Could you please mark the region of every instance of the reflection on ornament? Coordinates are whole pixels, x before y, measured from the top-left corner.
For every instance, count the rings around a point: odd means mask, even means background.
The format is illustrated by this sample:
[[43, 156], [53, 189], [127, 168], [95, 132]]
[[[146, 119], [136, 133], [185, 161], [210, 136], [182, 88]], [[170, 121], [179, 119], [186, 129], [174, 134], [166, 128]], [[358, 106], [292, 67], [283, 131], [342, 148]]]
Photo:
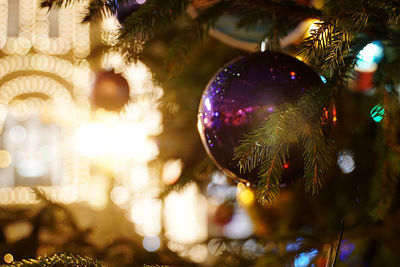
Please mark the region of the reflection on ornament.
[[[203, 93], [198, 115], [198, 127], [203, 144], [209, 155], [220, 168], [230, 177], [246, 182], [257, 184], [259, 171], [255, 170], [249, 173], [241, 173], [238, 166], [238, 162], [233, 160], [234, 150], [239, 144], [244, 135], [259, 127], [278, 106], [285, 103], [297, 101], [303, 93], [311, 88], [322, 84], [320, 77], [314, 70], [295, 58], [284, 54], [273, 52], [259, 52], [235, 60], [223, 67], [210, 81]], [[293, 147], [289, 154], [288, 164], [282, 175], [282, 184], [300, 177], [303, 172], [302, 151]]]
[[348, 150], [340, 150], [338, 154], [337, 163], [342, 172], [346, 174], [351, 173], [356, 167], [354, 159], [354, 156], [352, 152]]
[[383, 107], [379, 105], [377, 105], [373, 107], [370, 112], [370, 115], [373, 120], [378, 123], [382, 121], [383, 120], [385, 115], [385, 111]]
[[95, 107], [99, 107], [103, 108], [107, 110], [116, 111], [120, 110], [130, 99], [129, 94], [129, 85], [127, 81], [121, 74], [117, 74], [113, 71], [104, 71], [97, 76], [94, 85], [91, 95], [91, 100]]

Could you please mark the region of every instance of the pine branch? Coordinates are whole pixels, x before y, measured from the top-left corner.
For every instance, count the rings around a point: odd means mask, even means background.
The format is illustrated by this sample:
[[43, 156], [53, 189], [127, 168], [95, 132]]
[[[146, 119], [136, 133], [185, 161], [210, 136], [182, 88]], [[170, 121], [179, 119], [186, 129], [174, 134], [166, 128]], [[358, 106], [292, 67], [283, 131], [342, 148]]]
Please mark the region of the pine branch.
[[55, 255], [42, 257], [41, 256], [35, 259], [24, 259], [20, 261], [15, 261], [8, 265], [3, 265], [6, 266], [18, 267], [37, 266], [80, 266], [99, 267], [104, 266], [97, 260], [95, 260], [88, 257], [84, 257], [71, 255], [61, 254], [53, 254]]
[[134, 12], [124, 20], [122, 29], [121, 29], [119, 38], [120, 42], [128, 42], [138, 38], [145, 39], [153, 34], [157, 25], [158, 27], [166, 25], [171, 22], [179, 16], [185, 9], [190, 0], [148, 0], [145, 4], [140, 7], [140, 9]]
[[241, 3], [240, 4], [255, 8], [256, 9], [260, 9], [267, 10], [274, 13], [278, 14], [281, 16], [299, 19], [315, 18], [319, 18], [321, 15], [321, 11], [312, 7], [304, 5], [299, 5], [294, 2], [288, 2], [290, 1], [283, 2], [263, 0], [246, 0], [244, 1], [237, 1]]
[[312, 191], [312, 194], [317, 194], [322, 187], [322, 182], [325, 175], [332, 162], [331, 152], [333, 149], [332, 141], [326, 138], [323, 133], [321, 127], [321, 123], [316, 123], [313, 125], [309, 124], [304, 126], [302, 135], [303, 135], [304, 154], [303, 154], [305, 162], [304, 163], [304, 171], [305, 185], [306, 191]]
[[168, 72], [172, 74], [175, 72], [179, 71], [181, 67], [185, 65], [188, 59], [190, 53], [197, 44], [201, 43], [203, 39], [206, 35], [217, 19], [224, 13], [226, 9], [229, 5], [229, 2], [225, 1], [221, 1], [202, 11], [197, 18], [188, 25], [182, 28], [172, 42], [171, 47], [168, 52], [166, 63], [166, 67]]
[[235, 155], [234, 159], [239, 160], [239, 165], [242, 172], [250, 171], [260, 165], [259, 178], [260, 176], [259, 189], [259, 194], [261, 201], [269, 203], [276, 199], [279, 192], [279, 182], [281, 177], [286, 157], [290, 156], [288, 152], [291, 145], [298, 143], [302, 143], [304, 147], [304, 151], [306, 188], [307, 191], [312, 191], [313, 194], [317, 193], [322, 186], [322, 178], [326, 173], [332, 161], [330, 156], [333, 149], [332, 142], [325, 137], [320, 120], [324, 106], [328, 106], [333, 95], [329, 87], [322, 87], [320, 88], [315, 88], [305, 93], [300, 99], [296, 105], [290, 104], [285, 104], [278, 108], [260, 128], [249, 134], [245, 135], [239, 146], [235, 148]]

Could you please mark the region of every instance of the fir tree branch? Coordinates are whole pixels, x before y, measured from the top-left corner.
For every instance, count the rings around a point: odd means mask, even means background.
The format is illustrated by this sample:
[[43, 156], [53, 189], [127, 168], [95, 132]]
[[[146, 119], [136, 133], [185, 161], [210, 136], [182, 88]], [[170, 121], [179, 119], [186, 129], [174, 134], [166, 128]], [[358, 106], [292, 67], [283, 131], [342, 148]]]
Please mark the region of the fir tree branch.
[[99, 267], [104, 266], [97, 260], [95, 260], [88, 257], [75, 256], [70, 254], [69, 255], [63, 254], [53, 254], [55, 255], [42, 257], [41, 256], [35, 259], [24, 259], [20, 261], [15, 261], [8, 266], [16, 267], [41, 266], [80, 266]]
[[333, 149], [332, 142], [325, 137], [320, 120], [323, 107], [328, 105], [333, 95], [329, 87], [324, 87], [320, 88], [315, 88], [305, 93], [300, 99], [296, 105], [292, 104], [285, 104], [278, 108], [260, 128], [247, 135], [245, 135], [239, 146], [235, 148], [235, 155], [234, 159], [239, 160], [239, 165], [242, 172], [250, 171], [260, 164], [259, 178], [260, 176], [259, 189], [259, 195], [262, 202], [272, 202], [277, 196], [279, 192], [279, 183], [286, 157], [290, 156], [288, 152], [291, 145], [298, 143], [303, 143], [304, 150], [306, 190], [317, 193], [322, 185], [322, 179], [331, 164], [331, 159], [330, 154]]
[[229, 2], [225, 1], [221, 1], [209, 7], [201, 12], [196, 19], [189, 24], [182, 28], [172, 42], [171, 47], [168, 52], [166, 63], [166, 68], [169, 73], [177, 72], [188, 60], [188, 56], [193, 49], [195, 45], [201, 43], [203, 39], [218, 18], [224, 13], [226, 9], [229, 5]]
[[247, 0], [243, 1], [238, 1], [243, 5], [251, 7], [255, 9], [260, 9], [267, 10], [274, 13], [278, 14], [281, 16], [300, 19], [313, 18], [318, 18], [322, 15], [321, 11], [312, 7], [304, 5], [299, 5], [294, 2], [285, 1], [285, 2], [262, 0]]

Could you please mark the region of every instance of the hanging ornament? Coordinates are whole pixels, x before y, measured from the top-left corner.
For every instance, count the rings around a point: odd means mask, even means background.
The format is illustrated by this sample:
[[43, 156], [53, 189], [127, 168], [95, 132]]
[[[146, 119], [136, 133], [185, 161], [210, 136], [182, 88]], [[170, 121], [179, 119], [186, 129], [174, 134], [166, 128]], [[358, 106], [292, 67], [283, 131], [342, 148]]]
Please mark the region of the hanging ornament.
[[121, 109], [130, 99], [129, 94], [129, 85], [127, 81], [121, 74], [117, 74], [113, 71], [104, 71], [97, 75], [91, 94], [91, 100], [94, 107], [99, 108], [103, 108], [110, 111], [117, 111]]
[[[274, 52], [257, 52], [233, 61], [218, 71], [210, 81], [203, 93], [198, 114], [198, 128], [204, 147], [219, 168], [232, 178], [245, 182], [256, 183], [258, 179], [258, 170], [256, 169], [251, 172], [241, 173], [237, 161], [233, 160], [234, 148], [238, 146], [244, 134], [249, 133], [253, 130], [258, 128], [279, 105], [298, 100], [303, 92], [314, 86], [322, 84], [320, 77], [314, 70], [295, 58], [285, 54]], [[301, 176], [303, 172], [302, 150], [294, 146], [289, 152], [290, 158], [285, 163], [282, 178], [283, 183], [288, 182]]]
[[[237, 10], [233, 9], [228, 11], [217, 19], [209, 33], [215, 38], [226, 44], [236, 48], [251, 51], [255, 51], [259, 50], [260, 42], [265, 39], [265, 34], [269, 31], [270, 23], [267, 21], [263, 21], [254, 26], [238, 28], [237, 26], [241, 18]], [[299, 40], [306, 32], [310, 24], [310, 21], [306, 21], [292, 20], [288, 19], [285, 23], [289, 24], [288, 28], [293, 29], [280, 39], [280, 43], [281, 47], [285, 47]], [[201, 11], [218, 2], [221, 0], [193, 0], [187, 9], [187, 12], [191, 18], [196, 18]], [[322, 0], [297, 0], [296, 3], [300, 5], [312, 6], [319, 6], [321, 1]], [[243, 13], [243, 8], [239, 12]]]
[[122, 24], [125, 19], [133, 12], [138, 10], [141, 5], [145, 3], [145, 0], [109, 0], [108, 3], [110, 6], [112, 11], [115, 15], [118, 21]]

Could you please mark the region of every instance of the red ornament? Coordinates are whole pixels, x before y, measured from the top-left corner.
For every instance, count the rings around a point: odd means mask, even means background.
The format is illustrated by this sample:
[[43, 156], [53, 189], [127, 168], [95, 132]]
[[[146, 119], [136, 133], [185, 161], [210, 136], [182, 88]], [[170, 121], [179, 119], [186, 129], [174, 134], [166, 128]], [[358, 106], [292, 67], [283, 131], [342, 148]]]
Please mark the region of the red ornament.
[[224, 203], [217, 207], [214, 217], [214, 222], [219, 225], [223, 226], [229, 223], [232, 219], [234, 211], [234, 209], [232, 205], [228, 203]]
[[356, 67], [355, 70], [355, 79], [350, 81], [350, 85], [349, 86], [352, 91], [357, 92], [367, 92], [371, 90], [371, 89], [375, 87], [373, 80], [375, 73], [377, 69], [377, 65], [373, 64], [370, 69], [360, 69]]
[[130, 99], [129, 94], [129, 85], [127, 81], [121, 74], [117, 74], [113, 71], [104, 71], [97, 75], [91, 95], [91, 100], [94, 107], [99, 108], [103, 108], [110, 111], [117, 111], [121, 109]]

